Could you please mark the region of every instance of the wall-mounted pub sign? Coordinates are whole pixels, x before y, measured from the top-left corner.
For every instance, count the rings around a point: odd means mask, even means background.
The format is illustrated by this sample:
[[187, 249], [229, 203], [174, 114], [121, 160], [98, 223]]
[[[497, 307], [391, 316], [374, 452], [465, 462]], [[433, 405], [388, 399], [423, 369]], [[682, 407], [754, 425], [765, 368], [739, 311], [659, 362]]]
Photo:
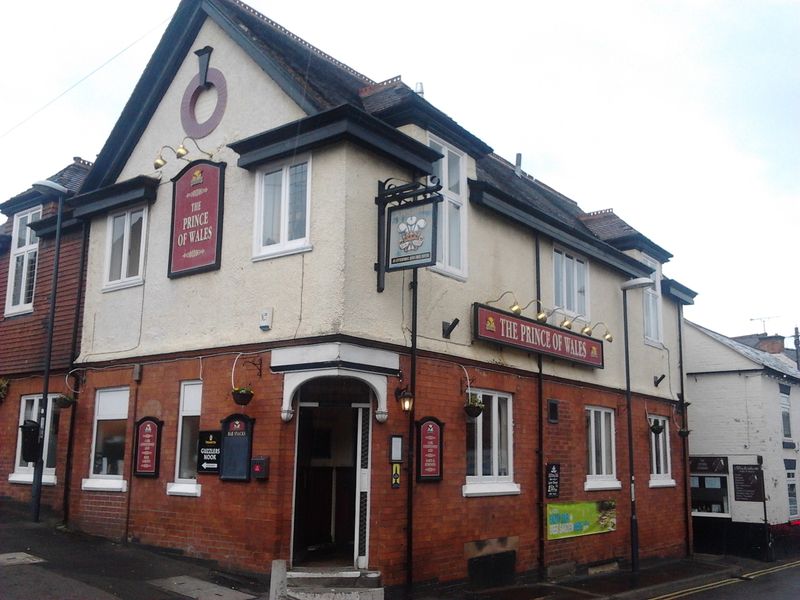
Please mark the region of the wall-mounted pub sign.
[[434, 417], [426, 417], [417, 421], [417, 481], [421, 482], [428, 481], [440, 481], [442, 477], [442, 464], [443, 432], [444, 424]]
[[732, 464], [734, 491], [734, 500], [741, 502], [764, 502], [763, 474], [761, 466], [756, 464]]
[[221, 255], [224, 178], [225, 163], [216, 163], [206, 160], [199, 160], [188, 164], [173, 180], [173, 196], [172, 219], [168, 276], [174, 278], [220, 268]]
[[198, 443], [198, 463], [197, 468], [199, 474], [218, 474], [221, 454], [221, 431], [217, 430], [205, 430], [199, 432]]
[[603, 342], [581, 335], [569, 332], [559, 328], [544, 324], [481, 304], [475, 303], [473, 307], [473, 338], [512, 347], [565, 359], [597, 368], [604, 368]]
[[431, 266], [436, 263], [437, 217], [437, 199], [432, 198], [425, 200], [417, 201], [397, 206], [393, 206], [388, 209], [386, 270], [390, 272], [400, 270]]
[[546, 498], [551, 499], [559, 498], [560, 492], [560, 463], [546, 463]]
[[221, 480], [250, 481], [250, 465], [252, 442], [252, 436], [254, 419], [242, 414], [232, 414], [221, 421], [221, 448], [219, 472]]
[[134, 475], [141, 477], [150, 477], [157, 478], [159, 474], [161, 429], [163, 422], [153, 417], [144, 417], [135, 423], [135, 455]]

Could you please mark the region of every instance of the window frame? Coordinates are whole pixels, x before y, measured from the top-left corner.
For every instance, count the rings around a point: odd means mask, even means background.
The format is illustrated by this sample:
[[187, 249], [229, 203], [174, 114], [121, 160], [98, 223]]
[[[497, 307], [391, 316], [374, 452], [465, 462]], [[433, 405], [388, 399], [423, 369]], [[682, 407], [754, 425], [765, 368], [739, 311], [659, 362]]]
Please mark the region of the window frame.
[[[442, 166], [438, 167], [440, 182], [442, 186], [441, 194], [443, 198], [442, 202], [437, 203], [437, 237], [437, 263], [429, 269], [441, 274], [449, 276], [461, 281], [466, 281], [468, 274], [468, 221], [467, 217], [468, 203], [468, 186], [466, 172], [466, 166], [468, 155], [435, 135], [428, 133], [428, 146], [433, 148], [434, 144], [442, 149], [444, 156], [435, 163]], [[449, 239], [450, 227], [450, 205], [457, 207], [459, 216], [460, 266], [456, 267], [449, 264], [451, 255]], [[450, 189], [449, 152], [459, 157], [459, 193], [454, 192]]]
[[[796, 474], [797, 472], [796, 467], [793, 469], [786, 469], [787, 488], [788, 510], [788, 518], [790, 521], [800, 519], [800, 503], [798, 503], [797, 486], [797, 479]], [[792, 498], [794, 498], [794, 506], [795, 512], [792, 514]], [[794, 489], [794, 495], [792, 492], [792, 486]]]
[[[585, 406], [585, 411], [588, 415], [588, 425], [585, 440], [587, 447], [587, 453], [586, 478], [584, 484], [584, 491], [621, 489], [621, 483], [617, 477], [616, 462], [616, 411], [611, 408], [599, 406]], [[594, 473], [597, 458], [596, 455], [596, 438], [594, 412], [603, 415], [610, 415], [610, 437], [611, 442], [610, 455], [610, 472], [604, 468], [604, 473]], [[606, 442], [607, 437], [604, 433], [604, 424], [607, 419], [600, 417], [601, 427], [600, 436], [601, 454], [604, 462], [607, 455]]]
[[[252, 260], [258, 261], [312, 250], [311, 237], [311, 194], [312, 172], [312, 157], [308, 154], [301, 154], [290, 159], [271, 163], [257, 170], [255, 188]], [[305, 236], [294, 240], [287, 240], [288, 234], [289, 213], [288, 209], [290, 184], [289, 175], [291, 168], [306, 164], [305, 225]], [[265, 176], [276, 172], [281, 172], [281, 212], [280, 239], [277, 243], [266, 245], [262, 244], [264, 209]]]
[[[33, 312], [33, 307], [39, 256], [39, 239], [35, 232], [29, 228], [28, 224], [41, 220], [43, 209], [42, 205], [37, 205], [13, 215], [11, 246], [9, 252], [9, 260], [5, 307], [4, 316], [10, 316], [29, 313]], [[19, 303], [13, 305], [14, 285], [14, 279], [17, 271], [16, 266], [16, 258], [23, 255], [22, 276]], [[31, 299], [29, 303], [24, 302], [27, 290], [27, 273], [29, 269], [30, 256], [31, 252], [35, 252], [32, 281], [30, 283], [31, 288], [30, 295]], [[25, 227], [26, 244], [18, 249], [20, 220], [27, 217], [27, 223]], [[29, 219], [38, 212], [38, 218], [34, 220]]]
[[[129, 433], [128, 413], [130, 409], [130, 388], [126, 386], [109, 388], [98, 388], [95, 392], [95, 401], [93, 421], [92, 440], [89, 459], [89, 477], [82, 480], [81, 489], [88, 491], [106, 491], [127, 492], [127, 481], [125, 477], [125, 467], [129, 461], [122, 459], [122, 474], [96, 474], [94, 470], [98, 425], [99, 421], [108, 421], [125, 420], [125, 436], [122, 447], [127, 450]], [[115, 395], [125, 393], [125, 410], [113, 411], [108, 407], [102, 408], [102, 404], [121, 401]], [[107, 397], [111, 398], [105, 402], [101, 401]]]
[[[48, 404], [45, 422], [45, 428], [43, 450], [43, 460], [44, 468], [42, 476], [42, 485], [57, 485], [56, 468], [47, 466], [50, 448], [49, 439], [54, 434], [52, 430], [56, 407], [53, 400], [60, 394], [48, 394]], [[22, 441], [21, 430], [18, 428], [14, 468], [8, 476], [9, 483], [33, 484], [35, 463], [27, 463], [21, 466], [21, 449]], [[38, 421], [42, 394], [29, 394], [20, 397], [20, 409], [18, 426], [21, 426], [25, 420], [25, 406], [28, 401], [33, 401], [32, 420]]]
[[791, 417], [791, 413], [790, 388], [787, 387], [789, 391], [784, 391], [784, 386], [779, 386], [781, 417], [781, 423], [782, 435], [784, 440], [792, 440]]
[[[649, 429], [650, 451], [650, 474], [649, 487], [653, 488], [660, 487], [676, 487], [676, 482], [672, 476], [671, 467], [671, 449], [669, 423], [669, 417], [654, 414], [648, 416], [648, 422], [650, 426], [657, 422], [663, 426], [663, 430], [660, 434], [656, 434]], [[658, 473], [656, 466], [660, 459], [662, 467]]]
[[[590, 321], [590, 271], [588, 258], [580, 254], [561, 246], [553, 246], [553, 297], [554, 305], [562, 312], [572, 317], [581, 317], [588, 322]], [[579, 269], [573, 268], [573, 289], [572, 297], [568, 298], [567, 258], [576, 263], [582, 264], [584, 276], [583, 286], [584, 290], [584, 305], [582, 311], [580, 305], [580, 282], [578, 278]], [[561, 268], [557, 269], [559, 262], [556, 255], [561, 255]], [[568, 306], [570, 301], [574, 307]]]
[[[184, 417], [191, 416], [200, 417], [202, 412], [202, 402], [203, 384], [202, 380], [181, 381], [177, 428], [177, 437], [175, 461], [174, 481], [167, 483], [167, 495], [172, 495], [196, 497], [200, 497], [202, 488], [198, 482], [196, 469], [194, 478], [180, 478], [182, 452], [181, 454], [184, 431]], [[188, 406], [195, 403], [195, 399], [189, 397], [187, 390], [199, 386], [199, 396], [196, 400], [196, 406]], [[199, 421], [198, 423], [198, 434], [199, 432]]]
[[[521, 493], [521, 486], [514, 481], [514, 445], [513, 432], [514, 428], [513, 409], [513, 394], [492, 390], [472, 389], [471, 393], [476, 394], [483, 399], [485, 406], [481, 415], [473, 418], [468, 417], [469, 421], [475, 425], [474, 434], [474, 450], [477, 471], [478, 459], [482, 457], [483, 428], [484, 414], [487, 410], [491, 412], [492, 436], [492, 471], [496, 471], [495, 466], [499, 465], [500, 437], [501, 433], [499, 425], [499, 399], [505, 399], [507, 406], [507, 419], [505, 435], [507, 439], [508, 475], [469, 475], [465, 468], [465, 483], [462, 488], [463, 497], [470, 497], [504, 495], [513, 495]], [[489, 400], [487, 405], [487, 396]]]
[[[144, 281], [144, 272], [147, 241], [148, 204], [128, 207], [109, 213], [106, 222], [106, 240], [103, 282], [103, 291], [111, 291], [141, 285]], [[142, 229], [140, 238], [140, 249], [137, 276], [127, 276], [127, 258], [130, 242], [130, 226], [131, 214], [142, 210]], [[125, 215], [125, 226], [121, 256], [120, 278], [111, 280], [110, 276], [113, 241], [113, 230], [114, 218]]]
[[655, 270], [648, 276], [654, 285], [643, 289], [643, 332], [645, 341], [657, 345], [663, 344], [663, 306], [661, 290], [661, 263], [644, 253], [641, 257], [642, 262]]
[[[730, 483], [729, 474], [704, 473], [700, 474], [690, 474], [690, 500], [693, 505], [695, 499], [691, 497], [691, 490], [696, 489], [717, 489], [724, 490], [723, 501], [723, 508], [727, 508], [727, 511], [719, 512], [709, 512], [696, 510], [691, 506], [691, 514], [694, 516], [699, 516], [719, 518], [731, 518], [731, 496], [729, 487]], [[701, 479], [718, 479], [722, 480], [718, 488], [710, 488], [704, 487], [702, 488], [698, 485], [694, 485], [696, 480], [699, 485]]]

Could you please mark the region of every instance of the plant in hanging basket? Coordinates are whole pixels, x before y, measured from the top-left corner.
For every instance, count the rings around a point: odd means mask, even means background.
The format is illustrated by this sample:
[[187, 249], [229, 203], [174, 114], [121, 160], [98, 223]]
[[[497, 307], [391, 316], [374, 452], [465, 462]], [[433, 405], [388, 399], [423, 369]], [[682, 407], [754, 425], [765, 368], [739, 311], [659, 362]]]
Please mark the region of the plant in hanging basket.
[[678, 432], [678, 433], [680, 436], [685, 438], [689, 436], [691, 432], [691, 430], [684, 429], [680, 429]]
[[234, 387], [232, 390], [232, 396], [234, 401], [238, 404], [243, 406], [249, 404], [253, 397], [254, 393], [251, 387], [246, 386], [244, 387]]
[[59, 408], [68, 408], [76, 403], [78, 401], [73, 397], [65, 394], [61, 394], [53, 399], [54, 404]]
[[650, 429], [653, 434], [657, 435], [661, 434], [664, 430], [664, 425], [659, 421], [653, 421], [650, 426]]
[[467, 397], [466, 402], [464, 406], [465, 413], [470, 417], [474, 418], [480, 415], [484, 408], [484, 404], [481, 399], [479, 395], [474, 393], [470, 393]]
[[2, 402], [6, 397], [9, 385], [9, 380], [5, 378], [0, 378], [0, 402]]

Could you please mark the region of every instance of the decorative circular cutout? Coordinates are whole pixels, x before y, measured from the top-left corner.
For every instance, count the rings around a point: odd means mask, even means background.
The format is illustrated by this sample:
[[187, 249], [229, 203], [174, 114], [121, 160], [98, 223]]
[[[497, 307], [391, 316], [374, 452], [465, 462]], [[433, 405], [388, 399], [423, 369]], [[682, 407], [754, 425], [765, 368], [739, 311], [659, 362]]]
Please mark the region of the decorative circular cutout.
[[202, 138], [210, 134], [220, 123], [225, 111], [227, 100], [227, 86], [225, 78], [220, 70], [213, 68], [209, 68], [207, 74], [207, 81], [209, 85], [214, 87], [217, 93], [216, 105], [210, 117], [202, 123], [197, 121], [195, 111], [198, 99], [206, 88], [200, 84], [200, 75], [195, 75], [186, 88], [181, 104], [181, 124], [187, 136], [197, 139]]

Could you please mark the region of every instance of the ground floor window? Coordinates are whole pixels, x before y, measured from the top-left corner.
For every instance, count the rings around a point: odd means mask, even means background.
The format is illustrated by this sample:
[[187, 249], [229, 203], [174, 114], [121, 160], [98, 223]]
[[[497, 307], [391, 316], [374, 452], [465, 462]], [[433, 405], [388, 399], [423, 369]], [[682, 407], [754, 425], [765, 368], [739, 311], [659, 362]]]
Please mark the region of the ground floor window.
[[[56, 459], [57, 454], [56, 450], [59, 425], [59, 411], [55, 406], [53, 401], [57, 394], [50, 394], [44, 428], [44, 435], [43, 458], [44, 468], [42, 482], [51, 486], [56, 483], [55, 473]], [[16, 459], [14, 471], [9, 476], [9, 481], [16, 483], [32, 483], [35, 463], [24, 461], [22, 455], [22, 432], [18, 428], [17, 433]], [[21, 398], [19, 422], [20, 427], [26, 421], [33, 421], [38, 422], [41, 405], [42, 395], [28, 395]]]
[[667, 417], [651, 415], [649, 418], [650, 432], [651, 468], [650, 475], [650, 487], [659, 487], [674, 486], [675, 482], [671, 473], [670, 441], [669, 420]]
[[584, 488], [588, 490], [597, 489], [619, 489], [621, 485], [616, 476], [615, 457], [615, 415], [612, 409], [597, 407], [586, 407], [586, 450], [587, 474]]
[[466, 430], [466, 484], [463, 491], [465, 496], [476, 495], [487, 495], [519, 493], [520, 488], [513, 480], [513, 422], [512, 395], [498, 392], [472, 390], [471, 395], [483, 404], [483, 411], [478, 417], [468, 418]]
[[125, 460], [125, 452], [128, 412], [129, 388], [97, 389], [95, 400], [95, 410], [94, 431], [91, 455], [90, 477], [82, 482], [82, 489], [98, 489], [114, 491], [125, 491], [127, 486], [123, 479]]
[[788, 497], [789, 515], [789, 519], [796, 519], [800, 517], [800, 513], [798, 510], [797, 489], [796, 474], [796, 465], [797, 461], [794, 459], [784, 459], [786, 471]]
[[726, 516], [730, 515], [728, 493], [728, 485], [727, 476], [715, 475], [693, 475], [691, 478], [691, 491], [692, 513], [720, 515], [718, 516]]
[[200, 496], [201, 487], [197, 482], [199, 427], [201, 410], [202, 390], [202, 381], [186, 381], [181, 383], [177, 440], [175, 481], [167, 485], [167, 493], [171, 495]]

